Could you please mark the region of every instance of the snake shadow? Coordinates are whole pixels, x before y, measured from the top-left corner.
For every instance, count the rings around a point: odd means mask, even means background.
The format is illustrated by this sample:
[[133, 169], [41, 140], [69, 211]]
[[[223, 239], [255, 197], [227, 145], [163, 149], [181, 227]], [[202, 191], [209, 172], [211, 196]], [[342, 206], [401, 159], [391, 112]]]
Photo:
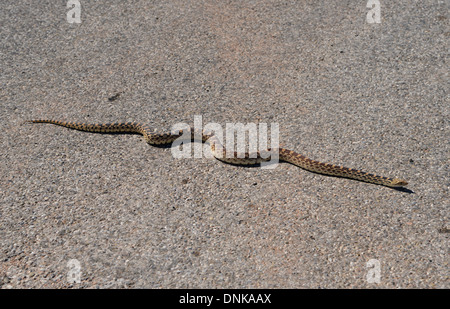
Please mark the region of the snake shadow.
[[[142, 136], [141, 134], [134, 132], [99, 132], [83, 131], [84, 133], [93, 134], [109, 135], [114, 136], [129, 135]], [[173, 146], [170, 144], [148, 144], [151, 146], [156, 148], [165, 149], [171, 148]], [[146, 141], [142, 138], [144, 141], [144, 142]], [[67, 128], [70, 129], [72, 128]]]
[[[252, 168], [261, 167], [261, 163], [251, 164], [242, 164], [234, 163], [223, 161], [217, 160], [225, 164], [233, 166], [240, 166], [248, 168]], [[133, 132], [101, 132], [101, 134], [108, 135], [140, 135], [140, 134]], [[404, 187], [390, 187], [384, 186], [386, 187], [393, 190], [405, 193], [412, 194], [416, 192]], [[167, 149], [172, 148], [172, 144], [170, 143], [168, 144], [161, 144], [159, 145], [155, 144], [151, 144], [151, 146], [156, 148], [163, 149]], [[348, 179], [350, 178], [340, 176], [324, 174], [319, 173], [311, 171], [307, 171], [309, 172], [320, 175], [328, 177], [343, 178]], [[96, 132], [91, 132], [87, 131], [87, 133], [99, 134]], [[289, 162], [285, 162], [280, 160], [279, 162], [290, 164]], [[194, 142], [203, 143], [200, 141], [195, 141], [194, 139]], [[274, 162], [275, 163], [267, 163], [270, 164], [278, 164]]]
[[391, 188], [391, 189], [402, 192], [410, 194], [416, 193], [415, 192], [407, 188], [403, 187], [400, 187], [396, 188]]
[[[233, 166], [239, 166], [246, 167], [250, 168], [261, 167], [261, 163], [255, 164], [240, 164], [221, 161], [222, 163]], [[415, 192], [407, 188], [403, 187], [391, 187], [383, 186], [385, 187], [392, 190], [410, 194], [416, 193]], [[341, 178], [349, 180], [357, 181], [359, 180], [355, 180], [350, 178], [340, 176], [324, 174], [319, 173], [303, 169], [303, 168], [296, 166], [297, 167], [309, 172], [319, 175], [328, 177]], [[281, 163], [290, 164], [289, 162], [281, 161], [282, 160], [278, 161]], [[368, 183], [367, 184], [377, 185], [378, 184]], [[271, 164], [277, 164], [275, 163], [268, 163]], [[363, 182], [361, 181], [359, 181], [359, 182]]]

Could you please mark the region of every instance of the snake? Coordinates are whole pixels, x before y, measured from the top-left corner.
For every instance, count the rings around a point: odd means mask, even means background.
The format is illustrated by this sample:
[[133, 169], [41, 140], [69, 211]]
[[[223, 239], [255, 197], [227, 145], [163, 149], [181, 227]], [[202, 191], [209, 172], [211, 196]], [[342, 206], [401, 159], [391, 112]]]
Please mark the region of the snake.
[[215, 134], [209, 131], [204, 131], [191, 127], [181, 130], [166, 132], [160, 132], [143, 123], [137, 122], [103, 123], [94, 124], [79, 122], [73, 122], [50, 119], [36, 119], [24, 121], [27, 123], [44, 123], [51, 124], [81, 131], [96, 133], [125, 133], [140, 134], [149, 145], [167, 145], [172, 143], [179, 138], [184, 137], [188, 139], [201, 140], [202, 143], [208, 142], [212, 153], [215, 158], [226, 163], [237, 165], [256, 165], [271, 159], [271, 156], [276, 156], [279, 161], [284, 161], [311, 172], [326, 175], [346, 178], [379, 185], [396, 188], [400, 188], [408, 185], [407, 181], [397, 178], [391, 178], [365, 172], [360, 170], [313, 160], [301, 154], [285, 148], [268, 149], [264, 151], [249, 153], [250, 152], [240, 153], [225, 149]]

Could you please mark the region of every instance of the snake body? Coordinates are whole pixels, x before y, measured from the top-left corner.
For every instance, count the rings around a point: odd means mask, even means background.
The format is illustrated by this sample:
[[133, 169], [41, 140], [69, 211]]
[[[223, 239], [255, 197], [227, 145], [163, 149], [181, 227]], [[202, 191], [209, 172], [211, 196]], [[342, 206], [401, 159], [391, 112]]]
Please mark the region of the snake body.
[[[48, 123], [72, 129], [96, 133], [130, 133], [141, 134], [144, 138], [146, 142], [152, 145], [161, 145], [170, 144], [182, 136], [186, 136], [190, 139], [198, 138], [203, 142], [208, 142], [212, 153], [216, 159], [232, 164], [247, 165], [260, 164], [261, 162], [270, 160], [266, 153], [244, 153], [244, 154], [226, 150], [218, 139], [213, 133], [201, 131], [193, 128], [189, 128], [175, 132], [157, 132], [146, 124], [135, 122], [111, 123], [92, 124], [76, 122], [71, 122], [48, 119], [36, 119], [25, 122], [34, 123]], [[266, 150], [271, 153], [278, 152], [278, 160], [285, 161], [309, 171], [321, 174], [348, 178], [370, 183], [391, 187], [402, 187], [408, 184], [406, 181], [396, 178], [392, 178], [384, 177], [359, 170], [313, 160], [291, 150], [283, 148]]]

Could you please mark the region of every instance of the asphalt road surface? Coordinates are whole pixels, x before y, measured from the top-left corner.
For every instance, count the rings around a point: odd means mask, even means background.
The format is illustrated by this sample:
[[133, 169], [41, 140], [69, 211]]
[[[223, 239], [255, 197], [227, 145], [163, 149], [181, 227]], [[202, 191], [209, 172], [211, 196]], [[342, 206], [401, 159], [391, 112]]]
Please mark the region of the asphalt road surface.
[[[381, 1], [368, 9], [366, 1], [118, 1], [79, 1], [81, 5], [67, 7], [65, 1], [5, 1], [1, 8], [0, 169], [0, 288], [417, 288], [449, 288], [449, 101], [448, 64], [449, 38], [448, 1]], [[228, 165], [209, 157], [174, 158], [171, 148], [156, 148], [145, 143], [139, 135], [110, 135], [86, 133], [46, 124], [22, 124], [27, 119], [46, 118], [97, 123], [125, 121], [140, 121], [159, 129], [169, 129], [177, 123], [193, 124], [194, 117], [201, 118], [203, 126], [214, 123], [226, 128], [227, 123], [279, 125], [280, 144], [314, 159], [409, 181], [406, 191], [351, 180], [319, 175], [282, 162], [274, 169]]]

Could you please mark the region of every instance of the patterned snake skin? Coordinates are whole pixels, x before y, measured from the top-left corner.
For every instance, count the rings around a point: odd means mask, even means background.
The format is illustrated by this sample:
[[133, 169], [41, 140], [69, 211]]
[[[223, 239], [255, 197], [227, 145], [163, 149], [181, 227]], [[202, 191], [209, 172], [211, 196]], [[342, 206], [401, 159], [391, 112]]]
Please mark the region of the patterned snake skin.
[[[213, 133], [203, 132], [191, 128], [187, 129], [188, 132], [181, 130], [177, 132], [157, 132], [145, 124], [133, 122], [106, 124], [91, 124], [75, 122], [69, 122], [56, 120], [36, 119], [25, 122], [34, 123], [47, 123], [65, 127], [77, 130], [98, 133], [134, 133], [143, 135], [147, 143], [154, 145], [170, 144], [180, 137], [187, 133], [188, 137], [192, 139], [196, 136], [201, 137], [202, 142], [208, 142], [215, 158], [228, 163], [242, 165], [251, 165], [270, 160], [266, 152], [264, 155], [260, 152], [254, 153], [245, 153], [227, 152]], [[324, 163], [312, 160], [294, 151], [283, 148], [278, 148], [278, 156], [280, 161], [284, 161], [300, 167], [309, 171], [322, 174], [348, 178], [370, 183], [392, 187], [402, 187], [407, 185], [406, 181], [396, 178], [383, 177], [358, 170], [332, 164]], [[274, 149], [267, 152], [273, 153]]]

